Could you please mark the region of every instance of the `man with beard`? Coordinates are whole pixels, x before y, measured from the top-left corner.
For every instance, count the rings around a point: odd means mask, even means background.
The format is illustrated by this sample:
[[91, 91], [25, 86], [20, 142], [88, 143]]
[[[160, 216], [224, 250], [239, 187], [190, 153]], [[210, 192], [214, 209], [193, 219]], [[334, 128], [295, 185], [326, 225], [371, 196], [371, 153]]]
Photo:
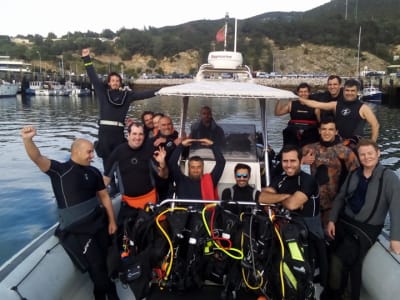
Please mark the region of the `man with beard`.
[[154, 97], [157, 89], [138, 92], [126, 89], [122, 89], [122, 78], [118, 73], [114, 72], [109, 73], [106, 85], [100, 80], [94, 68], [93, 63], [90, 57], [90, 49], [86, 48], [82, 50], [82, 58], [89, 78], [94, 88], [99, 104], [99, 124], [98, 141], [96, 145], [96, 149], [97, 155], [103, 159], [103, 168], [106, 164], [109, 156], [116, 146], [126, 141], [124, 133], [125, 120], [130, 106], [133, 101]]
[[220, 147], [224, 146], [226, 141], [225, 140], [225, 134], [222, 128], [217, 124], [213, 118], [211, 108], [207, 106], [201, 107], [200, 116], [200, 120], [191, 125], [191, 129], [190, 138], [197, 139], [201, 139], [205, 138], [210, 140], [214, 143]]
[[[225, 165], [225, 159], [218, 147], [210, 140], [205, 138], [203, 139], [193, 139], [189, 138], [182, 141], [182, 142], [173, 152], [169, 161], [169, 167], [173, 180], [175, 181], [177, 198], [184, 199], [195, 199], [214, 200], [219, 198], [216, 192], [216, 188], [220, 178], [221, 178]], [[184, 149], [192, 145], [194, 143], [199, 143], [203, 146], [210, 147], [215, 157], [215, 165], [211, 173], [204, 174], [204, 160], [199, 156], [192, 156], [189, 158], [188, 169], [188, 176], [182, 173], [180, 166], [178, 165], [178, 161]]]

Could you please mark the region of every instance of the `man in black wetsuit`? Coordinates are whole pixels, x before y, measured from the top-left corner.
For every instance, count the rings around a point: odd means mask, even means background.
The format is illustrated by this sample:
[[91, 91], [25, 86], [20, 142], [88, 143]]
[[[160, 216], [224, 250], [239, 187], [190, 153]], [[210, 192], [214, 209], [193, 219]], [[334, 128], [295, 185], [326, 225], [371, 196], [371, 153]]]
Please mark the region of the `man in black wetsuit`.
[[[282, 103], [278, 100], [275, 107], [275, 115], [278, 116], [290, 114], [290, 119], [287, 126], [283, 131], [283, 143], [284, 145], [288, 144], [297, 145], [301, 147], [307, 144], [313, 143], [319, 141], [318, 125], [320, 114], [320, 110], [318, 109], [311, 108], [303, 104], [301, 104], [299, 100], [290, 101], [285, 103]], [[296, 91], [297, 95], [302, 98], [309, 98], [311, 90], [310, 84], [302, 83], [297, 86]]]
[[[60, 224], [58, 229], [61, 243], [70, 255], [78, 259], [81, 269], [87, 269], [94, 284], [94, 296], [96, 300], [108, 299], [113, 300], [119, 299], [117, 294], [115, 285], [108, 277], [106, 262], [109, 235], [115, 233], [117, 226], [111, 201], [104, 184], [100, 171], [89, 165], [94, 156], [93, 144], [87, 140], [78, 139], [73, 142], [71, 148], [71, 159], [63, 163], [43, 157], [32, 139], [37, 133], [34, 127], [25, 127], [21, 129], [21, 134], [27, 154], [40, 170], [50, 177], [57, 204]], [[105, 213], [108, 218], [108, 228], [105, 220]], [[99, 200], [104, 208], [100, 208]]]
[[[230, 201], [246, 201], [255, 203], [258, 199], [260, 192], [249, 184], [249, 180], [251, 176], [251, 169], [249, 165], [241, 163], [237, 163], [234, 169], [234, 175], [236, 182], [236, 184], [230, 188], [227, 188], [222, 191], [221, 200]], [[232, 211], [238, 213], [241, 211], [236, 205], [230, 205], [229, 208]]]
[[131, 123], [128, 127], [128, 141], [118, 146], [111, 154], [105, 168], [105, 182], [109, 182], [114, 171], [118, 174], [120, 189], [122, 196], [122, 200], [119, 221], [123, 220], [125, 211], [130, 211], [129, 207], [144, 209], [147, 203], [157, 203], [157, 192], [155, 186], [155, 177], [168, 178], [168, 169], [165, 160], [166, 152], [163, 147], [159, 147], [154, 152], [154, 147], [150, 140], [145, 141], [143, 125], [138, 123]]
[[358, 99], [359, 83], [356, 79], [347, 79], [344, 85], [344, 101], [334, 101], [325, 103], [306, 99], [300, 98], [301, 102], [309, 107], [318, 108], [331, 111], [335, 113], [335, 119], [336, 127], [340, 136], [344, 139], [350, 139], [356, 136], [364, 136], [364, 127], [366, 122], [371, 126], [371, 134], [370, 138], [375, 141], [377, 140], [379, 132], [379, 123], [374, 113], [370, 107], [362, 102]]
[[154, 97], [155, 93], [158, 89], [149, 90], [140, 92], [136, 92], [129, 90], [122, 89], [122, 78], [118, 73], [112, 72], [108, 75], [107, 86], [100, 80], [97, 75], [90, 57], [90, 50], [87, 48], [82, 50], [82, 58], [89, 78], [93, 86], [100, 105], [99, 116], [99, 123], [98, 142], [96, 146], [97, 155], [103, 159], [103, 168], [109, 156], [116, 146], [126, 141], [124, 134], [124, 124], [130, 104], [134, 101]]
[[[309, 96], [309, 99], [320, 101], [320, 102], [343, 101], [343, 88], [341, 87], [342, 81], [341, 77], [337, 75], [330, 75], [327, 80], [327, 90], [323, 92], [314, 93]], [[334, 117], [334, 115], [332, 111], [321, 110], [320, 115], [320, 121], [325, 120], [325, 118], [330, 118]], [[301, 97], [303, 96], [298, 95]]]
[[307, 227], [309, 232], [308, 236], [308, 240], [311, 246], [310, 257], [318, 261], [321, 274], [321, 284], [325, 286], [327, 279], [327, 256], [324, 241], [324, 234], [321, 220], [319, 215], [320, 209], [319, 189], [318, 184], [315, 178], [301, 170], [301, 163], [302, 155], [301, 151], [297, 146], [291, 145], [285, 145], [282, 150], [282, 166], [284, 173], [273, 178], [271, 184], [265, 189], [261, 193], [258, 199], [259, 203], [268, 204], [275, 204], [280, 203], [287, 209], [302, 219]]
[[[158, 125], [159, 129], [157, 135], [151, 138], [153, 145], [156, 149], [161, 146], [165, 149], [166, 153], [166, 161], [168, 161], [172, 153], [177, 146], [181, 143], [182, 139], [179, 134], [174, 128], [171, 118], [167, 116], [163, 116], [159, 118]], [[156, 184], [160, 202], [161, 201], [168, 198], [172, 198], [174, 190], [172, 177], [168, 175], [168, 178], [164, 179], [156, 176]]]
[[[195, 199], [214, 200], [218, 198], [215, 192], [218, 182], [222, 175], [225, 165], [225, 159], [217, 146], [211, 140], [203, 138], [205, 139], [186, 139], [175, 149], [170, 158], [168, 164], [172, 177], [176, 184], [176, 190], [177, 198], [184, 199]], [[202, 158], [198, 156], [193, 156], [189, 158], [189, 165], [188, 176], [183, 174], [178, 163], [179, 158], [184, 148], [192, 145], [194, 143], [200, 143], [204, 146], [208, 146], [212, 149], [215, 159], [215, 165], [211, 173], [204, 174], [204, 162]]]
[[221, 147], [225, 145], [226, 141], [225, 138], [225, 134], [222, 128], [217, 124], [213, 118], [211, 108], [207, 106], [201, 107], [200, 116], [200, 120], [192, 124], [191, 128], [190, 137], [194, 139], [200, 139], [205, 138], [213, 141], [217, 145]]

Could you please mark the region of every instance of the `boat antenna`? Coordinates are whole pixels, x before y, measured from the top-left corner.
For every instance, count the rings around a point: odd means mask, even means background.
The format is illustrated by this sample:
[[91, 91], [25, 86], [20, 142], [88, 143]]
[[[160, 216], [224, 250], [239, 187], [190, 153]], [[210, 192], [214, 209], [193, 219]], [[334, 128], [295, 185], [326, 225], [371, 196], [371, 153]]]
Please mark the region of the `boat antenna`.
[[226, 51], [227, 47], [227, 30], [229, 17], [229, 13], [227, 12], [226, 11], [225, 20], [225, 27], [224, 38], [225, 36], [224, 41], [224, 51]]

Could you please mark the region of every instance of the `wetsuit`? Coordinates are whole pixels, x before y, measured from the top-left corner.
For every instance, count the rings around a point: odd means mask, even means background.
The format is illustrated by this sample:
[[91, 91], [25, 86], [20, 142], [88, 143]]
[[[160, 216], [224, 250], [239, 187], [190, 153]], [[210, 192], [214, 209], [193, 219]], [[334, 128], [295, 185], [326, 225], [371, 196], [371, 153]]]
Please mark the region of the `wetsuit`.
[[293, 212], [298, 214], [304, 221], [309, 232], [308, 237], [310, 253], [310, 259], [315, 259], [320, 269], [320, 275], [321, 277], [320, 282], [322, 285], [326, 285], [328, 270], [328, 263], [324, 240], [324, 236], [320, 218], [319, 215], [320, 208], [319, 189], [318, 185], [314, 177], [302, 171], [294, 176], [288, 176], [283, 174], [272, 179], [270, 186], [276, 190], [278, 194], [293, 194], [297, 191], [300, 191], [306, 195], [308, 199], [304, 204], [302, 208], [294, 211]]
[[194, 139], [198, 139], [205, 138], [209, 139], [214, 142], [214, 143], [220, 147], [224, 146], [226, 142], [225, 138], [225, 134], [222, 128], [218, 125], [216, 123], [214, 119], [211, 120], [211, 125], [208, 127], [204, 126], [204, 124], [200, 121], [197, 122], [193, 124], [192, 123], [190, 137]]
[[[181, 144], [174, 151], [171, 156], [168, 162], [168, 166], [171, 173], [172, 177], [176, 184], [176, 192], [177, 198], [184, 199], [202, 199], [201, 184], [200, 180], [195, 180], [183, 174], [178, 163], [179, 158], [184, 148]], [[211, 173], [210, 172], [211, 176], [214, 187], [216, 187], [222, 175], [225, 165], [225, 160], [223, 156], [218, 147], [213, 144], [211, 147], [215, 158], [216, 163]]]
[[136, 92], [129, 90], [111, 90], [99, 79], [92, 62], [90, 56], [85, 56], [83, 59], [88, 76], [94, 88], [99, 104], [99, 123], [98, 142], [96, 146], [97, 155], [103, 159], [103, 165], [105, 168], [106, 160], [116, 146], [126, 141], [124, 134], [124, 124], [130, 105], [134, 101], [154, 97], [157, 89], [140, 92]]
[[319, 190], [318, 185], [314, 178], [310, 175], [300, 170], [300, 173], [293, 176], [288, 176], [284, 174], [274, 177], [271, 182], [270, 187], [274, 189], [280, 194], [293, 194], [297, 191], [300, 191], [306, 195], [308, 199], [304, 204], [303, 208], [298, 210], [294, 211], [303, 217], [313, 217], [319, 215]]
[[[258, 202], [258, 198], [260, 194], [260, 191], [256, 190], [252, 186], [248, 185], [241, 187], [236, 184], [231, 188], [227, 188], [222, 191], [221, 200], [230, 201], [245, 201], [257, 203]], [[237, 213], [239, 213], [246, 210], [239, 206], [234, 204], [233, 204], [228, 207], [232, 212], [239, 214]]]
[[336, 197], [334, 203], [329, 219], [330, 221], [335, 222], [335, 236], [333, 254], [331, 258], [332, 264], [331, 268], [330, 289], [327, 293], [332, 296], [325, 299], [339, 299], [340, 295], [344, 289], [348, 275], [350, 272], [351, 292], [352, 300], [359, 299], [360, 297], [362, 263], [365, 256], [370, 248], [375, 242], [382, 229], [386, 217], [389, 210], [391, 223], [390, 240], [400, 240], [400, 201], [397, 200], [400, 193], [400, 182], [398, 176], [392, 171], [378, 164], [375, 168], [370, 178], [365, 178], [362, 171], [362, 167], [349, 174]]
[[315, 109], [300, 103], [300, 101], [292, 101], [291, 103], [290, 120], [287, 127], [283, 131], [283, 145], [290, 144], [297, 145], [301, 146], [318, 141], [319, 137], [318, 126], [318, 121], [317, 117], [315, 113]]
[[[142, 146], [136, 149], [132, 149], [127, 142], [120, 145], [112, 152], [106, 165], [104, 174], [107, 176], [111, 176], [115, 172], [117, 173], [117, 177], [119, 181], [119, 186], [122, 196], [137, 197], [148, 194], [150, 192], [155, 188], [155, 183], [154, 178], [157, 167], [157, 163], [153, 159], [154, 148], [148, 139]], [[121, 220], [123, 213], [123, 208], [126, 206], [122, 206], [118, 220]]]
[[[327, 91], [318, 93], [314, 93], [310, 95], [309, 99], [314, 100], [316, 100], [322, 102], [328, 102], [335, 101], [339, 102], [344, 100], [343, 95], [343, 88], [341, 88], [339, 94], [335, 97], [334, 97]], [[320, 120], [323, 121], [327, 119], [331, 119], [335, 117], [333, 112], [331, 111], [321, 110], [320, 113]]]
[[[172, 198], [174, 190], [173, 183], [171, 176], [165, 179], [157, 176], [155, 179], [156, 186], [160, 201], [164, 200], [168, 198]], [[168, 161], [172, 153], [176, 147], [176, 145], [174, 142], [178, 137], [179, 135], [177, 131], [175, 131], [170, 135], [166, 136], [161, 134], [160, 130], [155, 137], [150, 138], [152, 144], [156, 140], [161, 137], [166, 139], [166, 142], [158, 145], [164, 147], [166, 154], [166, 161]], [[155, 151], [158, 147], [155, 147]]]
[[315, 155], [315, 160], [311, 167], [311, 173], [316, 179], [318, 183], [320, 191], [320, 202], [321, 218], [324, 226], [326, 226], [328, 222], [329, 213], [332, 207], [334, 198], [339, 190], [341, 185], [349, 172], [353, 170], [359, 166], [358, 160], [354, 152], [340, 141], [339, 137], [336, 137], [333, 142], [326, 142], [322, 141], [304, 146], [303, 149], [303, 153], [307, 153], [311, 149]]
[[[62, 230], [58, 230], [57, 234], [60, 238], [62, 244], [73, 260], [78, 257], [82, 260], [81, 264], [85, 265], [94, 284], [94, 293], [96, 299], [101, 299], [107, 294], [110, 299], [117, 299], [115, 286], [108, 277], [106, 262], [108, 244], [109, 240], [108, 230], [104, 212], [97, 205], [97, 209], [93, 210], [82, 219], [71, 222]], [[90, 201], [96, 197], [96, 192], [105, 189], [101, 173], [96, 167], [79, 165], [70, 160], [63, 163], [53, 160], [52, 159], [50, 169], [45, 173], [50, 177], [58, 208], [64, 210], [75, 207]]]
[[363, 136], [366, 120], [360, 116], [360, 109], [363, 104], [360, 100], [356, 100], [354, 101], [341, 101], [337, 103], [335, 115], [335, 119], [336, 127], [338, 131], [340, 136], [344, 139], [348, 139], [357, 136]]

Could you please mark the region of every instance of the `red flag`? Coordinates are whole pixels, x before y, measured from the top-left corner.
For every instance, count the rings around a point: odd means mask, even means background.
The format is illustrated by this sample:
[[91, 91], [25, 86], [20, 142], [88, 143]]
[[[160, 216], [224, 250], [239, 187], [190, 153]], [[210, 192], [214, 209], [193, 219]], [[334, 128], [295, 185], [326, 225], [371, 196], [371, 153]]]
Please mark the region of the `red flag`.
[[216, 41], [219, 42], [224, 42], [225, 40], [225, 24], [216, 34]]

